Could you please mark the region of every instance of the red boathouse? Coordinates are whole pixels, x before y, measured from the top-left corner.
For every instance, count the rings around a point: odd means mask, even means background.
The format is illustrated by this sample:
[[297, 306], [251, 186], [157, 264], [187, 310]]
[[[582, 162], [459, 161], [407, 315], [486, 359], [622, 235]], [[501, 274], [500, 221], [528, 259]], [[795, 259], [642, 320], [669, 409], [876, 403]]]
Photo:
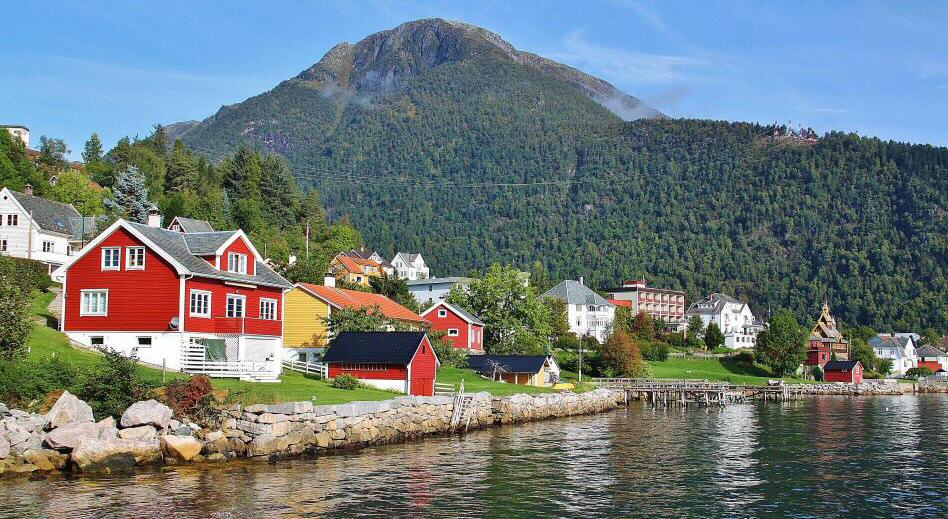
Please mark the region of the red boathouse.
[[425, 333], [419, 332], [398, 331], [398, 332], [341, 332], [331, 341], [322, 361], [328, 364], [329, 377], [334, 378], [344, 374], [354, 376], [364, 383], [382, 389], [394, 389], [411, 395], [424, 396], [432, 396], [438, 368], [440, 363]]
[[843, 361], [830, 361], [825, 364], [823, 368], [825, 382], [842, 382], [860, 384], [863, 380], [863, 367], [860, 361], [854, 360], [845, 360]]

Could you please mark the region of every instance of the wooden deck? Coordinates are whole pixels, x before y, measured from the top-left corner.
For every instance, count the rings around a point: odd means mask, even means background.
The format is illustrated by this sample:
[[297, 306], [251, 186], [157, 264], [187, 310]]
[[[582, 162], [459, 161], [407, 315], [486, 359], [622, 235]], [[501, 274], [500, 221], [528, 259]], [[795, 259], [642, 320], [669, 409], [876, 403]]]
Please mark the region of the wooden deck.
[[742, 402], [753, 399], [773, 400], [783, 402], [789, 401], [799, 394], [785, 384], [764, 386], [750, 385], [739, 385], [722, 382], [713, 382], [701, 380], [649, 379], [619, 378], [596, 378], [591, 381], [597, 386], [625, 390], [627, 398], [644, 400], [654, 407], [663, 407], [697, 405], [707, 407], [723, 406], [732, 403]]

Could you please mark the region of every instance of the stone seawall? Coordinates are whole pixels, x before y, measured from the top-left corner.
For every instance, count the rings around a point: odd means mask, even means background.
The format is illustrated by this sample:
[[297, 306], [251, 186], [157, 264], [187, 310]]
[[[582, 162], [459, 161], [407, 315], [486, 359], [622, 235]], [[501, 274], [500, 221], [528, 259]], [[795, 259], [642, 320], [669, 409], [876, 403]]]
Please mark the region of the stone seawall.
[[912, 393], [912, 385], [902, 384], [895, 380], [887, 379], [885, 380], [864, 380], [862, 384], [843, 383], [793, 384], [789, 386], [790, 390], [796, 394], [811, 395], [897, 395], [907, 393]]
[[386, 401], [316, 406], [310, 401], [277, 404], [235, 405], [222, 408], [200, 424], [172, 414], [171, 409], [154, 400], [133, 404], [118, 421], [110, 418], [95, 423], [88, 405], [66, 392], [46, 415], [8, 409], [0, 403], [0, 474], [22, 474], [57, 471], [112, 472], [155, 463], [219, 462], [240, 458], [273, 459], [397, 442], [426, 435], [450, 433], [469, 424], [470, 429], [606, 411], [624, 405], [624, 392], [598, 388], [585, 394], [565, 393], [495, 397], [483, 392], [473, 395], [460, 427], [451, 427], [456, 398], [448, 396], [422, 397], [401, 397]]

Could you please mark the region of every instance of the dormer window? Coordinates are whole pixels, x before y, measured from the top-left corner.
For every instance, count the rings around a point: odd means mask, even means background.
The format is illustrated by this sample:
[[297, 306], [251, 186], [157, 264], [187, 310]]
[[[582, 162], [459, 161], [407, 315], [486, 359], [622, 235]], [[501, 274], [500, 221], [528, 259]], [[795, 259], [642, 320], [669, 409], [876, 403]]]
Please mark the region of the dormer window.
[[243, 254], [231, 252], [228, 254], [227, 269], [229, 272], [241, 274], [247, 274], [247, 256]]

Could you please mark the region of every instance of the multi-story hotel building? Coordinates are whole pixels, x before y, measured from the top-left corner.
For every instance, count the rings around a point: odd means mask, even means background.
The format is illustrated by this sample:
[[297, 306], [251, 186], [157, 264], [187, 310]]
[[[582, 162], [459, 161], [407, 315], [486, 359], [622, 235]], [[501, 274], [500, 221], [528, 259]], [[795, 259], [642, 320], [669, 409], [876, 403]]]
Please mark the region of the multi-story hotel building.
[[662, 318], [666, 323], [675, 324], [685, 321], [685, 304], [686, 292], [679, 290], [649, 287], [645, 279], [623, 281], [622, 286], [609, 291], [610, 301], [619, 306], [630, 307], [633, 314], [644, 312], [654, 318]]

